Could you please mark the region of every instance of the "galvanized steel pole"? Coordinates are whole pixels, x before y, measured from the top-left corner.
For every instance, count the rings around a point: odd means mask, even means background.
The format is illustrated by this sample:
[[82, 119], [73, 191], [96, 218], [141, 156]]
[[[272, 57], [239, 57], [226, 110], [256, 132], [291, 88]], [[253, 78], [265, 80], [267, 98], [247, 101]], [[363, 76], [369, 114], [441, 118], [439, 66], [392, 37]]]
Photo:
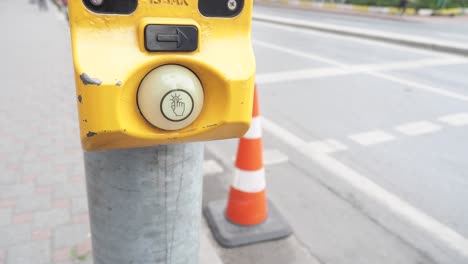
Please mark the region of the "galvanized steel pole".
[[197, 264], [199, 260], [199, 245], [201, 210], [203, 144], [199, 143], [183, 144], [133, 149], [91, 152], [84, 153], [92, 237], [94, 264]]

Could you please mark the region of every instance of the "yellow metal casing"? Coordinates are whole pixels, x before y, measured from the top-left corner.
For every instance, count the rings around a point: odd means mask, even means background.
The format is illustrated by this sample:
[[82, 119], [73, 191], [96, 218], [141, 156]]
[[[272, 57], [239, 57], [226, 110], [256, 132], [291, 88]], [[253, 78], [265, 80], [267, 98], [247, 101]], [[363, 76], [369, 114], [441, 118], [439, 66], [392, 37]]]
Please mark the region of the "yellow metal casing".
[[[205, 17], [198, 11], [198, 0], [185, 0], [186, 5], [173, 5], [174, 1], [139, 0], [137, 9], [131, 15], [99, 14], [89, 11], [81, 0], [69, 1], [69, 12], [81, 136], [82, 146], [86, 151], [141, 147], [176, 143], [240, 137], [246, 132], [250, 124], [252, 111], [255, 65], [251, 39], [251, 30], [252, 0], [246, 0], [242, 12], [235, 17], [227, 18]], [[181, 65], [191, 70], [199, 79], [203, 87], [204, 95], [204, 103], [200, 114], [196, 120], [187, 127], [174, 131], [161, 130], [147, 122], [140, 112], [137, 103], [137, 96], [139, 85], [147, 74], [157, 67], [169, 64]], [[144, 31], [146, 26], [151, 24], [164, 25], [190, 25], [198, 28], [198, 48], [192, 52], [147, 52], [144, 43]]]

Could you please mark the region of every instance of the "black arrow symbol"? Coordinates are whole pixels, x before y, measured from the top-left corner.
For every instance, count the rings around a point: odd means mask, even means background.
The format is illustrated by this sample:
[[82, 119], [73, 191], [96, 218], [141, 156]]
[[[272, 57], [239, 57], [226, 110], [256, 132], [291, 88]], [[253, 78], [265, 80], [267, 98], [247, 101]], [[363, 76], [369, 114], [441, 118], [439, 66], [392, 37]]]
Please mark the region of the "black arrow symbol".
[[177, 27], [176, 32], [176, 34], [175, 35], [157, 34], [157, 36], [156, 37], [158, 42], [177, 42], [177, 48], [179, 48], [182, 43], [186, 40], [188, 40], [187, 36], [180, 30]]

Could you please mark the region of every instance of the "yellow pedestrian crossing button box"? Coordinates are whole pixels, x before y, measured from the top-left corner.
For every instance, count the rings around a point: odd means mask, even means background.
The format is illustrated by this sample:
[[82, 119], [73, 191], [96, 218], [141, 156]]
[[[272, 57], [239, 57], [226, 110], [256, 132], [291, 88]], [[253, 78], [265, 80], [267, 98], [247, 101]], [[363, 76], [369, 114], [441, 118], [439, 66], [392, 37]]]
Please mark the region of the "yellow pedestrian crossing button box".
[[85, 150], [101, 150], [150, 146], [175, 143], [240, 137], [248, 130], [251, 118], [255, 69], [255, 62], [251, 41], [252, 0], [78, 0], [69, 2], [69, 12], [82, 145]]

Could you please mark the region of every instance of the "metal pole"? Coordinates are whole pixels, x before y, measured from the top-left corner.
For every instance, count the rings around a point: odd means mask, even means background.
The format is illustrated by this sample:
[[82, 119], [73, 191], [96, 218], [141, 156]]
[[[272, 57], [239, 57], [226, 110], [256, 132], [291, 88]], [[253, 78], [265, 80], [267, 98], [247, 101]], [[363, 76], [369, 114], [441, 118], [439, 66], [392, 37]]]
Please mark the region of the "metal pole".
[[199, 260], [199, 245], [201, 210], [203, 143], [191, 143], [187, 144], [160, 146], [156, 147], [84, 153], [93, 249], [94, 264], [197, 264]]

